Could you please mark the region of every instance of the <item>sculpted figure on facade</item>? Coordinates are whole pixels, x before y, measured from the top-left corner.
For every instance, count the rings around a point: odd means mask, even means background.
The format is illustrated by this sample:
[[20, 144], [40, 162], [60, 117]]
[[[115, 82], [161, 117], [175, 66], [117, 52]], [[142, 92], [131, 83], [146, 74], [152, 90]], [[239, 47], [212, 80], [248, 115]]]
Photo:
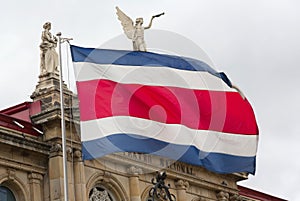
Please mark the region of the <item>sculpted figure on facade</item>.
[[46, 22], [43, 26], [44, 30], [41, 37], [42, 41], [40, 45], [41, 54], [40, 73], [41, 75], [47, 73], [53, 73], [59, 70], [57, 68], [58, 66], [58, 55], [55, 49], [57, 45], [57, 38], [50, 33], [51, 28], [51, 24], [50, 22]]
[[144, 30], [146, 29], [150, 29], [152, 25], [152, 22], [155, 17], [158, 17], [165, 14], [163, 13], [152, 16], [152, 17], [148, 26], [144, 27], [142, 26], [143, 24], [143, 18], [136, 18], [136, 21], [134, 26], [133, 20], [129, 17], [117, 7], [116, 6], [117, 14], [118, 18], [121, 22], [124, 32], [128, 38], [132, 40], [133, 44], [133, 50], [136, 51], [147, 51], [146, 49], [146, 45], [144, 39]]

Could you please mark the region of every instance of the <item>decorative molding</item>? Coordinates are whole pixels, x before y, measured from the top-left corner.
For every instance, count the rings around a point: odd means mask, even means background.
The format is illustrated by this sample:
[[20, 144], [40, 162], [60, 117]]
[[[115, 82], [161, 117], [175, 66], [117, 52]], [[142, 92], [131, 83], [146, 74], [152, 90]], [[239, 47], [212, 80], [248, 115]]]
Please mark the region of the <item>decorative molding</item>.
[[23, 136], [16, 134], [15, 134], [12, 132], [2, 131], [2, 128], [0, 131], [0, 135], [1, 143], [7, 144], [16, 147], [21, 147], [22, 149], [26, 149], [32, 151], [48, 155], [50, 146], [46, 143], [40, 142], [32, 138], [24, 138]]
[[42, 174], [46, 174], [44, 173], [48, 170], [43, 166], [39, 166], [39, 165], [27, 162], [23, 162], [21, 166], [19, 160], [9, 159], [2, 156], [0, 156], [0, 166], [5, 167], [11, 168], [16, 170], [20, 170], [30, 172], [37, 172]]
[[7, 171], [7, 179], [9, 180], [13, 180], [11, 181], [15, 180], [16, 174], [16, 170], [11, 168], [8, 168]]
[[140, 174], [144, 173], [143, 172], [141, 168], [135, 166], [131, 166], [127, 168], [127, 172], [132, 175], [137, 176]]
[[40, 174], [36, 173], [29, 173], [28, 176], [29, 179], [33, 179], [42, 180], [43, 178], [44, 177]]

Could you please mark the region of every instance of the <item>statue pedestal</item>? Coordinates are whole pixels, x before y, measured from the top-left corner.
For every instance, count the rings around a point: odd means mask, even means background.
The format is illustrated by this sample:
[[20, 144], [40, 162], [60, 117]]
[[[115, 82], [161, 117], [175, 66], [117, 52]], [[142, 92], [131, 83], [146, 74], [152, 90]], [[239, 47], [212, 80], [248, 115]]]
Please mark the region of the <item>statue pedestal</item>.
[[[39, 81], [37, 85], [35, 90], [31, 96], [34, 102], [37, 101], [41, 101], [41, 110], [44, 111], [50, 109], [54, 107], [60, 107], [60, 87], [59, 74], [57, 73], [46, 73], [39, 76]], [[73, 93], [68, 89], [66, 84], [63, 83], [64, 107], [71, 107], [72, 103]]]
[[[45, 141], [52, 139], [61, 138], [61, 119], [60, 96], [60, 88], [59, 73], [46, 73], [39, 76], [39, 81], [37, 85], [35, 90], [31, 96], [34, 102], [40, 102], [41, 112], [30, 117], [35, 124], [43, 125], [44, 128], [47, 128], [43, 137]], [[65, 114], [66, 126], [76, 126], [73, 131], [76, 131], [80, 128], [77, 128], [79, 124], [79, 117], [78, 104], [77, 97], [68, 89], [66, 84], [63, 83], [63, 95]], [[79, 140], [79, 136], [76, 135], [71, 138]], [[71, 132], [67, 132], [67, 137], [71, 136]]]

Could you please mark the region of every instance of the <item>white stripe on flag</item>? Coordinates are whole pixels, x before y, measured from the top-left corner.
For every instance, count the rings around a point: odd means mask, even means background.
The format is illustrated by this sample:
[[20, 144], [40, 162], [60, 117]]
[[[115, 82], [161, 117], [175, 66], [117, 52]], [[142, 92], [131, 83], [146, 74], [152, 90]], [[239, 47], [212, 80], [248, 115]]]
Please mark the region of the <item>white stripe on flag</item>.
[[214, 131], [204, 130], [197, 130], [188, 128], [182, 125], [174, 124], [166, 124], [155, 121], [125, 116], [114, 116], [116, 117], [111, 117], [81, 122], [81, 133], [83, 133], [81, 141], [88, 141], [116, 134], [133, 134], [148, 138], [152, 138], [169, 143], [181, 145], [192, 145], [203, 151], [207, 152], [222, 153], [231, 155], [251, 157], [256, 155], [257, 143], [257, 135], [244, 135], [223, 133]]
[[221, 91], [236, 91], [228, 86], [223, 81], [223, 80], [207, 72], [203, 71], [196, 71], [180, 70], [167, 67], [154, 67], [132, 66], [115, 65], [99, 64], [80, 62], [74, 62], [75, 75], [77, 82], [100, 79], [105, 79], [120, 83], [127, 84], [137, 84], [155, 86], [168, 86], [192, 89], [206, 90]]

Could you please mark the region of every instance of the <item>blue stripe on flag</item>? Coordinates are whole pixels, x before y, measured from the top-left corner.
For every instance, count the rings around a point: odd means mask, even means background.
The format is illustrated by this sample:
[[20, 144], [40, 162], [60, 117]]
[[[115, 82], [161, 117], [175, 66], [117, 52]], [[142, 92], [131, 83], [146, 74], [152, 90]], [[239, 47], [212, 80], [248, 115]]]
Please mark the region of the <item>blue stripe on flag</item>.
[[118, 50], [98, 49], [94, 48], [85, 48], [72, 45], [71, 44], [72, 62], [87, 62], [99, 64], [104, 64], [127, 65], [133, 66], [156, 67], [167, 67], [174, 68], [179, 70], [198, 71], [204, 71], [222, 79], [229, 87], [233, 87], [227, 77], [224, 73], [219, 73], [202, 61], [190, 58], [171, 55], [160, 54], [149, 52], [134, 51]]
[[95, 159], [114, 152], [135, 152], [146, 153], [165, 157], [187, 163], [194, 165], [202, 166], [207, 169], [214, 172], [223, 173], [246, 172], [253, 174], [255, 173], [255, 164], [256, 156], [248, 157], [236, 156], [219, 153], [209, 153], [203, 152], [194, 146], [172, 144], [151, 138], [146, 138], [131, 134], [115, 134], [102, 138], [82, 142], [82, 151], [84, 160], [88, 160]]

